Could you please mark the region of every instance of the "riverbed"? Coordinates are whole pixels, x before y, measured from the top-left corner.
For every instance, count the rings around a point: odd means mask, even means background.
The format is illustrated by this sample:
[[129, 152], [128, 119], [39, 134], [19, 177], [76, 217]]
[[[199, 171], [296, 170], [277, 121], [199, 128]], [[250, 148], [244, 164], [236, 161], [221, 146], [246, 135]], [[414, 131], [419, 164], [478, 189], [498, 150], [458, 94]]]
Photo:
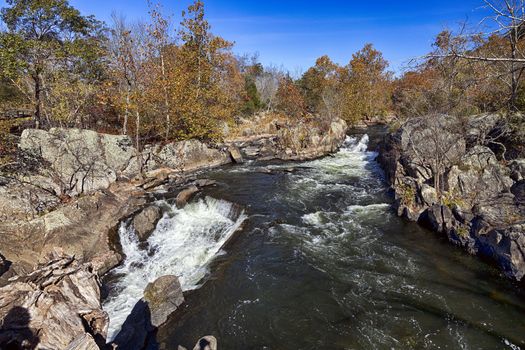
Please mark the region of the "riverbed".
[[187, 298], [183, 310], [158, 331], [158, 342], [166, 349], [176, 349], [179, 344], [189, 347], [201, 336], [211, 334], [218, 338], [220, 349], [514, 349], [525, 348], [525, 296], [496, 269], [452, 246], [436, 234], [397, 217], [391, 208], [391, 201], [373, 150], [382, 132], [378, 128], [352, 134], [338, 153], [314, 161], [290, 163], [255, 163], [221, 168], [201, 175], [217, 181], [217, 186], [208, 188], [184, 209], [178, 209], [168, 202], [163, 203], [166, 212], [149, 241], [151, 250], [143, 251], [129, 229], [123, 224], [120, 234], [126, 261], [114, 273], [112, 291], [104, 306], [110, 314], [113, 336], [148, 282], [163, 274], [179, 275]]

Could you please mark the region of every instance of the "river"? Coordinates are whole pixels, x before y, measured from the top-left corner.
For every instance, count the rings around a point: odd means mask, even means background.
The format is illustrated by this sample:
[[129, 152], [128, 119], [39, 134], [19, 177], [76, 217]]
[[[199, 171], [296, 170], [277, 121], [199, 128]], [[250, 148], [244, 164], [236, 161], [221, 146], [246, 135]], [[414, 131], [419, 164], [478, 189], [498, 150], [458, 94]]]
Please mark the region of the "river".
[[498, 270], [452, 246], [433, 233], [397, 217], [390, 207], [391, 201], [373, 150], [383, 131], [372, 127], [366, 134], [354, 133], [337, 154], [313, 161], [296, 163], [250, 164], [224, 167], [202, 175], [218, 182], [218, 186], [208, 188], [184, 209], [177, 209], [168, 202], [160, 202], [167, 210], [149, 241], [150, 251], [141, 250], [131, 230], [124, 224], [120, 231], [123, 249], [127, 257], [123, 265], [113, 272], [110, 297], [103, 303], [111, 318], [110, 334], [115, 334], [148, 282], [164, 274], [179, 275], [187, 299], [182, 311], [159, 330], [157, 339], [164, 349], [176, 349], [179, 344], [189, 347], [201, 336], [211, 334], [218, 338], [220, 349], [508, 349], [525, 348], [525, 296], [513, 283], [502, 277]]

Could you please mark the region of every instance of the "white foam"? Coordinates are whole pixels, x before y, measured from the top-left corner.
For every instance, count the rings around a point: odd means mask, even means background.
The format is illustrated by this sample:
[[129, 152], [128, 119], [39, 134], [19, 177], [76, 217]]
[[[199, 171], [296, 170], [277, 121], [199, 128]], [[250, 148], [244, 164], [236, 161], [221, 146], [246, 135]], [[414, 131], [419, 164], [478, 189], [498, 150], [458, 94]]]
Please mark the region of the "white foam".
[[150, 256], [147, 251], [140, 249], [137, 237], [132, 228], [124, 224], [118, 229], [123, 250], [126, 257], [122, 265], [113, 271], [118, 275], [122, 275], [112, 293], [103, 306], [110, 316], [110, 323], [108, 335], [109, 341], [114, 338], [135, 304], [140, 299], [147, 284], [164, 275], [175, 275], [179, 277], [183, 291], [195, 289], [208, 272], [207, 267], [214, 257], [221, 253], [221, 248], [241, 225], [246, 217], [232, 203], [208, 197], [187, 205], [182, 210], [172, 206], [170, 211], [164, 215], [157, 225], [156, 229], [148, 240], [151, 249], [154, 253]]

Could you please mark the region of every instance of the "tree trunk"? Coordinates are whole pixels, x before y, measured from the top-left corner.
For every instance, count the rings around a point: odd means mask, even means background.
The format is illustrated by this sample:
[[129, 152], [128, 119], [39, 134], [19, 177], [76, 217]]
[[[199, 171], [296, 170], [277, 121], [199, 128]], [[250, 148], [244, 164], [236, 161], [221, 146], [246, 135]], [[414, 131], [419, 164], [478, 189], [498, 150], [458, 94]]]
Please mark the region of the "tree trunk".
[[39, 71], [33, 75], [34, 85], [34, 96], [35, 100], [34, 113], [34, 118], [35, 128], [38, 129], [40, 128], [41, 114], [41, 100], [42, 84], [40, 75]]

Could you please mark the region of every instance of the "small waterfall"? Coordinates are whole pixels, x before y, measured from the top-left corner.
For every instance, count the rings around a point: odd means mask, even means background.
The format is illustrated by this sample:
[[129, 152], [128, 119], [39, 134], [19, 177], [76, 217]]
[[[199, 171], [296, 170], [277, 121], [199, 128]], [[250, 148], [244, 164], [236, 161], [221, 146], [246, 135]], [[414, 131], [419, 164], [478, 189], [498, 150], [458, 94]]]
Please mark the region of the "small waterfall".
[[369, 140], [369, 136], [367, 134], [363, 135], [359, 141], [354, 137], [347, 136], [344, 143], [343, 144], [343, 149], [347, 151], [347, 152], [358, 153], [362, 153], [367, 151], [368, 147]]
[[114, 339], [125, 320], [138, 300], [143, 297], [143, 292], [147, 284], [164, 275], [170, 274], [178, 276], [184, 291], [197, 288], [208, 272], [207, 266], [220, 252], [221, 248], [241, 225], [246, 217], [243, 211], [232, 203], [207, 197], [187, 205], [182, 209], [177, 209], [174, 204], [158, 223], [156, 229], [148, 240], [149, 251], [140, 248], [140, 244], [132, 227], [128, 224], [123, 223], [119, 229], [119, 233], [123, 251], [126, 257], [122, 265], [115, 269], [114, 273], [119, 279], [103, 306], [110, 316], [110, 323], [108, 335], [108, 340]]

